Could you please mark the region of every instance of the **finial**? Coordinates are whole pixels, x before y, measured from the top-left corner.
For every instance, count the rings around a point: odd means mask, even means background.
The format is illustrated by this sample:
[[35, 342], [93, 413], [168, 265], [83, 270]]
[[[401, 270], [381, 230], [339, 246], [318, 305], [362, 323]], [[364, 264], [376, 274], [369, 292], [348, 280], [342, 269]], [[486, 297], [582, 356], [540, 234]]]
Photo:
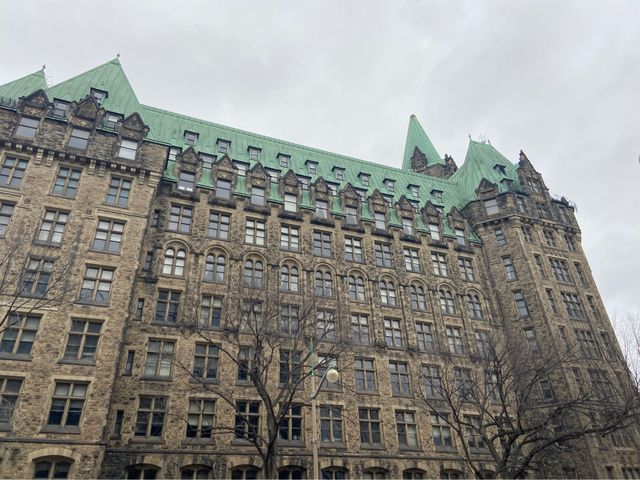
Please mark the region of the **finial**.
[[116, 56], [116, 58], [118, 58], [119, 60], [120, 56], [120, 53], [118, 52]]
[[470, 133], [469, 135], [468, 133], [468, 137], [471, 142], [472, 139]]
[[46, 68], [46, 64], [43, 64], [42, 66], [42, 70], [43, 72]]

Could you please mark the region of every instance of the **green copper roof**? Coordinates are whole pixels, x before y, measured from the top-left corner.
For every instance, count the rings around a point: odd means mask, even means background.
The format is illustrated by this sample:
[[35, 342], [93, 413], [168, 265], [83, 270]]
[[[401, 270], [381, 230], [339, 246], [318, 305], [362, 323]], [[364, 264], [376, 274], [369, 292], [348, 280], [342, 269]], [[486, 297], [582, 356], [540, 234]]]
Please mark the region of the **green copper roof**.
[[10, 82], [0, 86], [0, 97], [17, 100], [20, 97], [28, 95], [40, 89], [46, 89], [47, 87], [44, 72], [44, 66], [43, 69], [16, 80]]
[[93, 88], [106, 91], [107, 96], [101, 105], [108, 111], [128, 115], [135, 112], [141, 113], [140, 104], [123, 70], [118, 57], [104, 64], [51, 87], [46, 91], [50, 101], [55, 98], [68, 101], [79, 100], [87, 96]]
[[513, 164], [489, 143], [478, 142], [470, 139], [464, 163], [452, 176], [450, 180], [458, 184], [460, 195], [458, 207], [462, 208], [470, 201], [476, 199], [475, 191], [483, 178], [497, 185], [500, 192], [508, 191], [509, 179], [514, 185], [518, 183], [517, 166]]
[[415, 115], [411, 115], [409, 121], [402, 166], [403, 170], [411, 171], [411, 160], [416, 146], [426, 157], [429, 165], [436, 164], [444, 164], [445, 162], [435, 148], [417, 119]]

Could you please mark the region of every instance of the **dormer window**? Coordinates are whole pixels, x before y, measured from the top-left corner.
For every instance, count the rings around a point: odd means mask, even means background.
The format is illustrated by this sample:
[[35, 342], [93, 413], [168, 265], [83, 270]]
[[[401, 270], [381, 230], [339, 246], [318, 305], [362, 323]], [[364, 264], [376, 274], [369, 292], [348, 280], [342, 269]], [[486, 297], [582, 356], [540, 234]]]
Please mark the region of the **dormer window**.
[[375, 212], [374, 215], [375, 224], [375, 228], [379, 230], [386, 230], [387, 228], [385, 214], [381, 212]]
[[297, 204], [297, 194], [287, 193], [285, 194], [284, 203], [284, 210], [290, 212], [297, 212], [298, 207]]
[[242, 176], [246, 176], [248, 165], [247, 163], [237, 161], [233, 161], [232, 164], [236, 167], [238, 171], [238, 175]]
[[419, 202], [418, 202], [414, 200], [409, 200], [409, 202], [411, 205], [414, 211], [417, 212], [419, 211]]
[[122, 139], [121, 143], [119, 148], [118, 157], [131, 160], [134, 160], [136, 155], [138, 146], [137, 142], [132, 140]]
[[107, 112], [104, 118], [103, 122], [103, 126], [110, 129], [114, 129], [116, 128], [118, 123], [123, 120], [124, 116], [123, 115], [111, 112]]
[[179, 190], [189, 192], [193, 192], [195, 187], [195, 174], [192, 172], [180, 171], [179, 175], [178, 188]]
[[288, 168], [290, 164], [290, 155], [280, 153], [277, 155], [277, 159], [281, 167], [286, 168]]
[[434, 207], [436, 210], [441, 216], [444, 215], [444, 210], [442, 206], [436, 206]]
[[278, 182], [280, 174], [279, 170], [267, 169], [266, 170], [270, 178], [271, 182]]
[[251, 193], [250, 202], [252, 205], [259, 206], [265, 206], [265, 189], [260, 187], [253, 186], [251, 189]]
[[308, 160], [307, 159], [306, 164], [308, 172], [312, 174], [316, 174], [317, 172], [317, 167], [318, 163], [314, 161]]
[[297, 176], [298, 179], [301, 184], [301, 185], [304, 190], [308, 190], [309, 189], [310, 179], [307, 177], [301, 176]]
[[67, 146], [72, 148], [85, 150], [87, 146], [90, 133], [90, 131], [88, 130], [77, 128], [73, 128]]
[[64, 118], [67, 115], [69, 106], [69, 102], [58, 100], [54, 100], [54, 106], [52, 114], [55, 116]]
[[20, 120], [14, 135], [26, 138], [32, 138], [34, 137], [39, 123], [38, 119], [23, 116]]
[[176, 147], [170, 147], [168, 155], [168, 160], [171, 161], [176, 161], [176, 157], [181, 151], [181, 149]]
[[344, 180], [344, 176], [345, 168], [335, 167], [333, 169], [334, 175], [336, 179], [341, 181]]
[[439, 203], [443, 203], [443, 192], [438, 190], [435, 190], [435, 189], [431, 191], [431, 194], [435, 201]]
[[435, 223], [429, 223], [429, 229], [431, 236], [432, 240], [439, 241], [441, 240], [440, 225]]
[[494, 199], [485, 200], [484, 203], [485, 210], [487, 215], [491, 215], [499, 213], [499, 209], [497, 201], [498, 200], [494, 198]]
[[412, 218], [407, 217], [403, 217], [402, 219], [402, 223], [403, 231], [406, 235], [414, 235], [413, 220]]
[[337, 195], [338, 185], [336, 184], [331, 183], [327, 183], [332, 195]]
[[196, 143], [198, 138], [198, 133], [187, 131], [185, 131], [184, 134], [185, 142], [186, 144], [191, 146], [195, 146]]
[[366, 190], [359, 189], [355, 189], [360, 201], [364, 201], [366, 197]]
[[394, 197], [391, 195], [386, 194], [382, 194], [382, 195], [385, 200], [389, 205], [393, 205], [394, 201]]
[[201, 159], [203, 168], [208, 169], [212, 169], [214, 161], [215, 161], [215, 156], [207, 154], [201, 153], [199, 155]]
[[325, 200], [316, 200], [315, 205], [316, 208], [315, 213], [316, 217], [321, 218], [328, 218], [328, 202]]
[[359, 178], [362, 185], [368, 187], [370, 184], [370, 175], [365, 173], [359, 173]]
[[230, 148], [231, 142], [227, 140], [222, 139], [218, 139], [217, 142], [217, 147], [220, 153], [228, 153]]
[[504, 165], [497, 164], [492, 168], [500, 174], [502, 175], [506, 175], [506, 169]]
[[261, 149], [256, 147], [249, 146], [248, 149], [248, 154], [249, 158], [253, 161], [257, 161], [260, 157]]
[[457, 244], [463, 247], [466, 243], [465, 233], [463, 229], [459, 228], [455, 228], [454, 230]]
[[345, 209], [346, 223], [350, 225], [356, 225], [358, 222], [358, 216], [357, 207], [351, 206], [347, 206]]
[[419, 186], [411, 184], [407, 186], [410, 192], [413, 196], [418, 197], [419, 195]]
[[101, 105], [108, 94], [107, 92], [102, 90], [91, 88], [91, 92], [90, 90], [91, 95], [96, 101], [99, 105]]
[[388, 191], [393, 192], [395, 192], [395, 180], [390, 179], [386, 179], [385, 178], [384, 183]]

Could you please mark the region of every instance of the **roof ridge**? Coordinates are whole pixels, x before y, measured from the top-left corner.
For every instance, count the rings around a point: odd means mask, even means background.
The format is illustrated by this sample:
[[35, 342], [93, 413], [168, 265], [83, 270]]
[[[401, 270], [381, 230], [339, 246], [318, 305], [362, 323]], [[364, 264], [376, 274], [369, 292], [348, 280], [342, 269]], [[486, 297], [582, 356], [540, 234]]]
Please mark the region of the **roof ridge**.
[[[123, 74], [127, 80], [130, 88], [131, 85], [127, 78], [121, 65], [117, 57], [97, 66], [66, 79], [59, 83], [54, 84], [47, 88], [47, 90], [59, 87], [68, 83], [82, 76], [86, 75], [99, 69], [107, 65], [111, 64], [118, 65], [121, 69]], [[131, 88], [132, 92], [134, 90]]]
[[458, 185], [450, 180], [414, 172], [410, 172], [401, 168], [369, 161], [326, 150], [272, 137], [266, 135], [216, 123], [187, 115], [174, 112], [157, 107], [141, 104], [141, 107], [145, 108], [176, 117], [181, 117], [193, 121], [224, 129], [230, 130], [236, 133], [252, 136], [270, 141], [275, 141], [283, 144], [316, 152], [321, 154], [340, 157], [343, 159], [353, 161], [365, 165], [372, 165], [376, 167], [381, 167], [395, 171], [404, 175], [417, 176], [449, 185]]

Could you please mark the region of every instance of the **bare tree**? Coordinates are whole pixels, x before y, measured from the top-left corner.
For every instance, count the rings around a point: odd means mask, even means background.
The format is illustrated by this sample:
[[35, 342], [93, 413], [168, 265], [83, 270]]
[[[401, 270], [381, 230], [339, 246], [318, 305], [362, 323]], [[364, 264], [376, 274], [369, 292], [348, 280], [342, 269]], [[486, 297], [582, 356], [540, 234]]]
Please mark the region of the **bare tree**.
[[[319, 309], [313, 295], [297, 295], [293, 298], [272, 288], [267, 291], [240, 286], [233, 296], [233, 300], [224, 305], [226, 313], [221, 325], [222, 332], [211, 329], [206, 314], [183, 327], [188, 333], [209, 346], [215, 344], [219, 351], [220, 362], [231, 362], [237, 370], [243, 389], [234, 384], [207, 382], [203, 370], [209, 366], [175, 359], [174, 363], [189, 375], [191, 387], [187, 388], [210, 392], [231, 407], [235, 415], [234, 425], [220, 423], [209, 427], [212, 433], [229, 433], [253, 446], [262, 461], [262, 474], [264, 478], [278, 478], [277, 461], [282, 440], [302, 440], [302, 408], [309, 404], [313, 386], [321, 381], [328, 368], [339, 369], [337, 359], [346, 347], [340, 340], [339, 323], [340, 311]], [[288, 427], [286, 422], [293, 412], [300, 422]], [[261, 402], [246, 400], [258, 396]], [[264, 421], [266, 428], [261, 428], [260, 421]]]
[[[602, 437], [634, 427], [640, 406], [636, 385], [624, 374], [610, 381], [615, 373], [611, 364], [597, 351], [592, 352], [594, 360], [580, 360], [594, 368], [589, 370], [589, 381], [582, 378], [580, 371], [571, 369], [577, 362], [581, 350], [569, 347], [560, 352], [550, 349], [543, 354], [538, 344], [507, 336], [489, 336], [478, 350], [479, 354], [471, 359], [452, 356], [434, 372], [434, 367], [425, 367], [423, 385], [420, 395], [422, 403], [429, 409], [433, 425], [440, 426], [439, 437], [435, 436], [436, 446], [454, 449], [454, 437], [459, 440], [458, 455], [472, 470], [477, 477], [521, 478], [530, 470], [554, 468], [550, 463], [580, 450], [588, 437]], [[492, 464], [494, 471], [490, 472], [488, 466]]]

